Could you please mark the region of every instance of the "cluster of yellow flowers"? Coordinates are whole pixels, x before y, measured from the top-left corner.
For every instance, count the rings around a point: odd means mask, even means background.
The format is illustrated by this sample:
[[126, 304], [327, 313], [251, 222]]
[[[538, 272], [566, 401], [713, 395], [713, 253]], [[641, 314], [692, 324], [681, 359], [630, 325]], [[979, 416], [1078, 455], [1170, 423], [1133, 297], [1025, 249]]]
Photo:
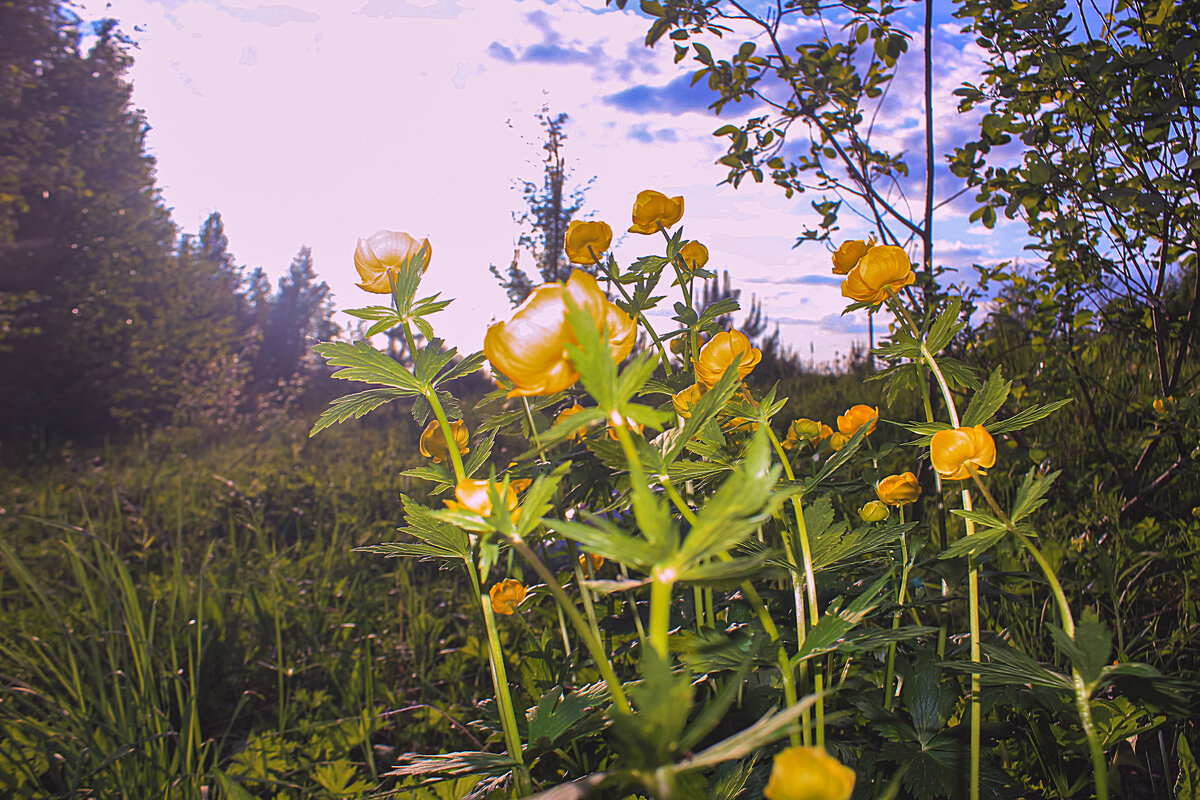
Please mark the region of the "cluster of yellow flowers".
[[864, 426], [868, 435], [874, 431], [879, 417], [878, 408], [858, 403], [836, 419], [837, 428], [836, 432], [829, 425], [805, 418], [799, 418], [792, 423], [782, 444], [787, 449], [794, 449], [803, 441], [816, 444], [827, 440], [828, 450], [840, 451], [851, 438]]

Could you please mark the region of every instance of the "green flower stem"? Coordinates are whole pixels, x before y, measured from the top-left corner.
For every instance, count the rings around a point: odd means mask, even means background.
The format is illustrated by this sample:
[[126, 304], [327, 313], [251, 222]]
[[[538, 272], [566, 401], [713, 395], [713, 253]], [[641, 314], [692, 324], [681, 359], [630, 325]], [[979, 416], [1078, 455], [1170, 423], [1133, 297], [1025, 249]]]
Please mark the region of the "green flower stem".
[[[751, 581], [747, 580], [742, 582], [740, 589], [773, 642], [779, 643], [777, 657], [784, 687], [785, 698], [788, 707], [795, 705], [798, 699], [794, 673], [785, 649], [780, 640], [779, 631]], [[687, 521], [694, 525], [697, 521], [697, 517], [679, 494], [667, 475], [658, 477], [669, 498]], [[801, 738], [796, 726], [792, 726], [790, 736], [791, 746], [800, 746]], [[729, 562], [733, 557], [726, 552], [717, 554], [722, 561]]]
[[[796, 495], [792, 495], [791, 500], [797, 524], [797, 531], [801, 546], [804, 576], [811, 624], [816, 627], [820, 618], [817, 602], [815, 578], [812, 562], [811, 549], [801, 502]], [[824, 748], [824, 674], [818, 662], [814, 667], [814, 691], [817, 695], [816, 705], [816, 746]], [[770, 426], [766, 425], [766, 431], [782, 464], [785, 474], [790, 481], [795, 481], [795, 476], [786, 453]], [[803, 646], [807, 633], [804, 623], [804, 615], [797, 595], [797, 624], [798, 646]], [[783, 537], [786, 554], [790, 565], [797, 566], [792, 545], [785, 531]], [[798, 596], [799, 590], [793, 572], [793, 587]]]
[[[890, 711], [892, 707], [894, 696], [893, 682], [895, 675], [895, 662], [897, 647], [897, 643], [893, 642], [888, 646], [885, 686], [884, 708]], [[902, 558], [903, 562], [900, 587], [898, 593], [897, 602], [902, 607], [905, 601], [909, 572], [909, 559], [906, 536], [901, 533]], [[902, 609], [898, 609], [893, 615], [892, 624], [893, 632], [899, 628]], [[901, 524], [904, 524], [904, 506], [902, 505], [899, 510]]]
[[673, 372], [663, 343], [640, 308], [635, 303], [615, 274], [607, 269], [589, 244], [588, 249], [594, 260], [596, 267], [603, 272], [612, 285], [616, 286], [621, 295], [636, 313], [637, 317], [653, 341], [659, 352], [664, 369], [668, 375]]
[[[996, 516], [1030, 553], [1042, 571], [1051, 588], [1060, 612], [1065, 633], [1074, 641], [1076, 630], [1072, 613], [1064, 591], [1050, 563], [1027, 535], [1018, 529], [1001, 509], [974, 466], [967, 465], [971, 476]], [[1093, 768], [1098, 800], [1108, 800], [1109, 795], [1105, 755], [1092, 716], [1090, 706], [1090, 691], [1078, 669], [1072, 664], [1073, 687], [1076, 705], [1088, 743]]]
[[581, 559], [573, 541], [567, 540], [568, 552], [572, 562], [573, 571], [575, 575], [576, 583], [580, 590], [580, 594], [584, 607], [588, 622], [596, 639], [600, 641], [601, 637], [590, 591], [583, 586], [585, 578], [583, 567], [580, 563]]
[[508, 542], [533, 568], [554, 596], [584, 642], [609, 690], [614, 703], [621, 712], [630, 713], [631, 709], [621, 683], [617, 677], [598, 637], [594, 636], [587, 624], [554, 576], [545, 565], [523, 540], [518, 538], [509, 538]]
[[[952, 394], [944, 375], [921, 335], [920, 330], [906, 308], [897, 296], [895, 290], [889, 287], [888, 305], [895, 315], [902, 319], [918, 344], [921, 357], [926, 362], [939, 385], [953, 428], [960, 428], [960, 420]], [[981, 706], [981, 679], [978, 673], [972, 672], [971, 677], [970, 763], [970, 800], [979, 800], [980, 792]], [[968, 586], [970, 657], [973, 664], [981, 662], [978, 573], [978, 567], [973, 556], [968, 555]], [[961, 493], [963, 509], [969, 511], [973, 508], [970, 492], [964, 487]], [[975, 529], [973, 521], [966, 519], [965, 523], [967, 537], [974, 535]]]
[[[451, 429], [448, 419], [437, 395], [436, 389], [429, 389], [424, 395], [431, 407], [439, 424], [440, 429], [444, 437], [450, 457], [457, 483], [463, 481], [466, 476], [458, 446]], [[408, 323], [404, 321], [402, 326], [409, 352], [415, 356], [415, 341]]]
[[[695, 276], [681, 257], [677, 254], [676, 258], [671, 260], [671, 264], [679, 282], [685, 305], [689, 308], [693, 308], [693, 299], [692, 288]], [[698, 333], [694, 326], [688, 325], [688, 348], [685, 354], [684, 361], [685, 365], [698, 356], [699, 349], [698, 344]], [[671, 238], [660, 220], [657, 226], [669, 246]], [[681, 262], [684, 269], [679, 268]]]
[[514, 707], [507, 680], [506, 670], [493, 611], [489, 599], [484, 598], [479, 576], [474, 564], [468, 560], [467, 568], [473, 590], [477, 601], [483, 611], [488, 641], [488, 652], [506, 746], [509, 755], [518, 765], [514, 771], [517, 786], [522, 796], [529, 794], [532, 790], [528, 769], [524, 764], [522, 749], [517, 726]]
[[541, 450], [540, 436], [536, 426], [528, 400], [528, 396], [522, 396], [522, 402], [525, 413], [526, 419], [530, 427], [531, 435], [535, 448], [538, 452], [540, 462], [546, 463], [545, 457]]

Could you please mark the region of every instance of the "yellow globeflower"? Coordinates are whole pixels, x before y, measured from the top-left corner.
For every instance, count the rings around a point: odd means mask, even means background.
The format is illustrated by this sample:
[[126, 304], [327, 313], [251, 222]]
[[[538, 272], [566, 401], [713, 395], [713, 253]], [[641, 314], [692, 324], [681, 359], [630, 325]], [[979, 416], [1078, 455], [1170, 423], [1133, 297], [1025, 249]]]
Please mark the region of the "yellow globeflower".
[[889, 510], [886, 504], [878, 500], [867, 502], [858, 512], [860, 517], [865, 523], [871, 523], [884, 520], [889, 516]]
[[[421, 435], [419, 443], [419, 449], [422, 456], [430, 458], [436, 463], [441, 463], [449, 457], [449, 451], [445, 437], [437, 420], [433, 419], [429, 421]], [[451, 431], [459, 453], [464, 454], [470, 451], [467, 446], [469, 439], [469, 433], [463, 420], [449, 422]]]
[[678, 222], [684, 211], [684, 200], [682, 196], [670, 198], [659, 192], [652, 190], [643, 190], [638, 194], [634, 204], [632, 218], [633, 224], [629, 229], [629, 233], [654, 234], [659, 232], [659, 223], [664, 228], [668, 228]]
[[876, 487], [878, 499], [887, 505], [901, 506], [916, 502], [921, 493], [921, 488], [914, 473], [906, 472], [902, 474], [888, 476], [879, 482]]
[[935, 469], [944, 479], [953, 480], [969, 479], [972, 467], [982, 474], [984, 470], [993, 466], [996, 459], [995, 441], [981, 424], [971, 427], [962, 427], [937, 432], [931, 439], [931, 462]]
[[363, 282], [356, 285], [369, 292], [386, 294], [391, 292], [389, 276], [396, 274], [403, 263], [424, 250], [425, 256], [425, 266], [427, 270], [431, 256], [431, 246], [426, 238], [418, 240], [406, 233], [381, 230], [366, 239], [358, 239], [354, 257], [355, 266]]
[[776, 755], [769, 781], [764, 791], [764, 797], [768, 800], [848, 800], [852, 793], [856, 777], [854, 771], [838, 762], [820, 747], [791, 747]]
[[565, 239], [565, 251], [570, 262], [578, 264], [594, 264], [601, 254], [609, 249], [612, 239], [612, 230], [607, 223], [600, 221], [587, 221], [573, 220], [569, 224]]
[[847, 410], [845, 414], [837, 418], [838, 431], [848, 439], [854, 436], [861, 427], [867, 425], [866, 432], [867, 436], [874, 431], [879, 416], [878, 409], [862, 404], [858, 404]]
[[829, 438], [828, 445], [831, 450], [835, 452], [839, 451], [844, 448], [848, 442], [850, 437], [845, 435], [840, 432], [832, 432]]
[[[555, 419], [554, 424], [556, 425], [583, 411], [584, 407], [577, 402], [570, 407], [566, 408], [559, 412]], [[570, 440], [582, 440], [585, 432], [583, 428], [572, 433], [568, 438]]]
[[673, 407], [676, 413], [681, 417], [685, 419], [689, 418], [691, 414], [691, 408], [698, 402], [705, 392], [705, 387], [697, 383], [695, 383], [673, 395], [672, 400]]
[[579, 376], [567, 354], [566, 345], [577, 343], [566, 317], [568, 296], [576, 307], [586, 309], [598, 328], [606, 327], [609, 343], [614, 360], [621, 361], [631, 352], [636, 335], [636, 325], [633, 319], [613, 303], [609, 302], [593, 276], [576, 269], [565, 284], [549, 283], [538, 286], [517, 310], [511, 320], [490, 325], [484, 339], [484, 353], [493, 366], [513, 381], [515, 387], [507, 396], [542, 396], [565, 390], [575, 383]]
[[489, 592], [492, 608], [495, 613], [507, 615], [512, 615], [514, 611], [526, 597], [526, 587], [519, 581], [510, 578], [493, 585]]
[[745, 378], [761, 360], [761, 352], [752, 346], [747, 336], [739, 331], [719, 332], [700, 350], [699, 358], [693, 360], [697, 382], [704, 385], [706, 389], [714, 387], [730, 364], [737, 363], [737, 376], [739, 380]]
[[706, 247], [701, 243], [697, 241], [690, 241], [683, 245], [679, 252], [679, 255], [687, 266], [688, 270], [693, 272], [704, 268], [709, 259], [709, 253]]
[[783, 446], [788, 449], [796, 447], [800, 441], [818, 441], [828, 434], [823, 432], [823, 428], [828, 430], [828, 426], [813, 420], [805, 418], [800, 418], [793, 421], [789, 427]]
[[1161, 415], [1165, 415], [1175, 405], [1175, 400], [1173, 396], [1167, 395], [1169, 396], [1156, 398], [1152, 403], [1152, 406], [1155, 412]]
[[[490, 516], [493, 508], [489, 492], [489, 481], [465, 478], [455, 486], [455, 501], [447, 500], [443, 501], [448, 509], [462, 509], [472, 511], [484, 517]], [[517, 494], [511, 483], [505, 494], [505, 503], [514, 521], [518, 518], [519, 514]]]
[[849, 272], [841, 287], [843, 296], [857, 301], [878, 304], [887, 298], [890, 293], [914, 282], [915, 278], [908, 255], [902, 248], [894, 245], [882, 245], [870, 248]]
[[579, 563], [586, 573], [590, 561], [591, 571], [594, 573], [599, 570], [601, 566], [605, 563], [605, 559], [600, 555], [592, 553], [584, 553], [579, 556]]
[[832, 256], [833, 274], [844, 275], [849, 273], [874, 244], [873, 237], [869, 242], [861, 240], [850, 240], [843, 243]]

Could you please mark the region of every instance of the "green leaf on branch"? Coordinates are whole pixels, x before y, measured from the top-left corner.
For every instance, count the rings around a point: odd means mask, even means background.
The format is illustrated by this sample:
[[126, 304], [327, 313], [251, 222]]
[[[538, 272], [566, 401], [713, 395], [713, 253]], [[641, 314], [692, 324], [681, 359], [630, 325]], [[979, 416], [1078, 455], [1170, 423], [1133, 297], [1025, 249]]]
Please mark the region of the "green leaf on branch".
[[983, 643], [980, 650], [985, 660], [977, 664], [967, 661], [958, 660], [941, 662], [941, 667], [963, 673], [978, 672], [984, 685], [1027, 685], [1040, 686], [1070, 692], [1073, 685], [1069, 677], [1044, 667], [1029, 656], [1011, 646]]
[[843, 609], [838, 607], [839, 600], [834, 600], [815, 626], [810, 629], [791, 660], [793, 667], [803, 661], [832, 651], [848, 632], [858, 625], [878, 604], [881, 593], [892, 576], [884, 574]]
[[[982, 390], [973, 397], [961, 419], [961, 426], [987, 425], [1009, 396], [1012, 381], [1005, 381], [1002, 376], [1000, 368], [998, 366], [991, 374], [983, 386]], [[992, 431], [990, 425], [987, 430]]]
[[938, 315], [925, 338], [926, 347], [929, 352], [935, 355], [946, 347], [957, 333], [962, 330], [966, 323], [959, 321], [961, 310], [961, 299], [955, 295], [947, 304], [944, 310]]
[[1109, 662], [1112, 650], [1112, 634], [1096, 616], [1094, 611], [1086, 609], [1083, 618], [1076, 626], [1073, 640], [1061, 627], [1048, 624], [1051, 635], [1058, 650], [1064, 654], [1089, 686], [1099, 678], [1102, 670]]
[[330, 407], [323, 411], [309, 433], [310, 437], [333, 424], [343, 422], [351, 418], [358, 419], [378, 407], [399, 398], [413, 396], [414, 392], [408, 389], [388, 388], [378, 388], [352, 394], [331, 400]]
[[1012, 432], [1023, 429], [1044, 418], [1070, 403], [1072, 399], [1067, 399], [1049, 403], [1043, 406], [1035, 406], [1024, 410], [1007, 419], [994, 421], [987, 426], [987, 430], [994, 435]]
[[1036, 467], [1026, 475], [1016, 495], [1010, 515], [1011, 520], [1015, 523], [1023, 519], [1043, 505], [1046, 501], [1044, 496], [1061, 472], [1057, 471], [1043, 475], [1038, 475]]
[[353, 343], [337, 342], [325, 342], [314, 346], [313, 350], [326, 359], [330, 366], [343, 368], [333, 373], [334, 378], [380, 384], [409, 390], [414, 394], [422, 392], [421, 384], [412, 374], [393, 358], [377, 350], [366, 340]]

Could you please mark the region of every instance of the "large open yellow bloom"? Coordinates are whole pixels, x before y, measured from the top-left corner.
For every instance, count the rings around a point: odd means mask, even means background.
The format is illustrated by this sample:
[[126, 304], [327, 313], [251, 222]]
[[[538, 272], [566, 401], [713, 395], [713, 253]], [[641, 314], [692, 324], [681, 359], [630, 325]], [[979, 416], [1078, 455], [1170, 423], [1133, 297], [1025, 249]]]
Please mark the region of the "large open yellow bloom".
[[576, 269], [565, 284], [549, 283], [537, 287], [507, 322], [495, 323], [488, 328], [484, 342], [484, 353], [493, 366], [509, 378], [515, 385], [509, 396], [543, 396], [566, 390], [580, 377], [566, 351], [566, 344], [577, 344], [566, 317], [568, 296], [576, 307], [587, 310], [598, 328], [606, 328], [613, 359], [619, 362], [631, 353], [636, 335], [636, 324], [630, 316], [608, 300], [593, 276]]
[[772, 771], [763, 796], [769, 800], [849, 800], [857, 777], [853, 770], [841, 764], [820, 747], [789, 747], [775, 756]]
[[915, 278], [908, 255], [902, 248], [894, 245], [873, 246], [858, 260], [857, 265], [850, 270], [842, 284], [841, 290], [843, 296], [857, 301], [878, 304], [887, 298], [889, 294], [913, 283]]
[[607, 223], [600, 221], [591, 221], [571, 220], [565, 238], [565, 250], [570, 263], [591, 265], [597, 263], [599, 256], [611, 247], [612, 231]]
[[671, 198], [654, 190], [643, 190], [638, 194], [634, 204], [632, 218], [633, 224], [629, 229], [629, 233], [652, 234], [658, 233], [660, 222], [663, 228], [668, 228], [678, 222], [684, 211], [684, 200], [682, 196]]
[[753, 348], [747, 336], [739, 331], [718, 332], [701, 350], [698, 358], [693, 360], [698, 384], [703, 384], [706, 389], [711, 388], [718, 382], [725, 371], [731, 364], [737, 363], [738, 380], [744, 379], [761, 360], [761, 353], [757, 348]]
[[[441, 463], [449, 457], [449, 448], [438, 421], [434, 419], [429, 421], [421, 435], [419, 443], [419, 449], [422, 456], [430, 458], [436, 463]], [[464, 454], [470, 451], [467, 446], [469, 439], [469, 433], [463, 420], [449, 422], [451, 432], [459, 453]]]
[[499, 614], [512, 615], [517, 606], [523, 601], [527, 593], [524, 585], [519, 581], [510, 578], [493, 585], [489, 592], [490, 601], [494, 612]]
[[944, 480], [960, 480], [969, 479], [972, 468], [981, 473], [995, 464], [996, 452], [994, 440], [982, 425], [970, 427], [961, 427], [937, 432], [931, 439], [931, 463]]
[[886, 477], [877, 484], [876, 489], [878, 499], [885, 504], [896, 506], [902, 506], [916, 502], [921, 493], [921, 488], [914, 473], [910, 472]]
[[355, 266], [363, 282], [356, 285], [369, 292], [386, 294], [391, 292], [389, 274], [395, 274], [403, 263], [424, 250], [426, 258], [425, 266], [427, 270], [431, 256], [431, 246], [427, 239], [418, 240], [406, 233], [382, 230], [365, 239], [358, 240], [354, 256]]

